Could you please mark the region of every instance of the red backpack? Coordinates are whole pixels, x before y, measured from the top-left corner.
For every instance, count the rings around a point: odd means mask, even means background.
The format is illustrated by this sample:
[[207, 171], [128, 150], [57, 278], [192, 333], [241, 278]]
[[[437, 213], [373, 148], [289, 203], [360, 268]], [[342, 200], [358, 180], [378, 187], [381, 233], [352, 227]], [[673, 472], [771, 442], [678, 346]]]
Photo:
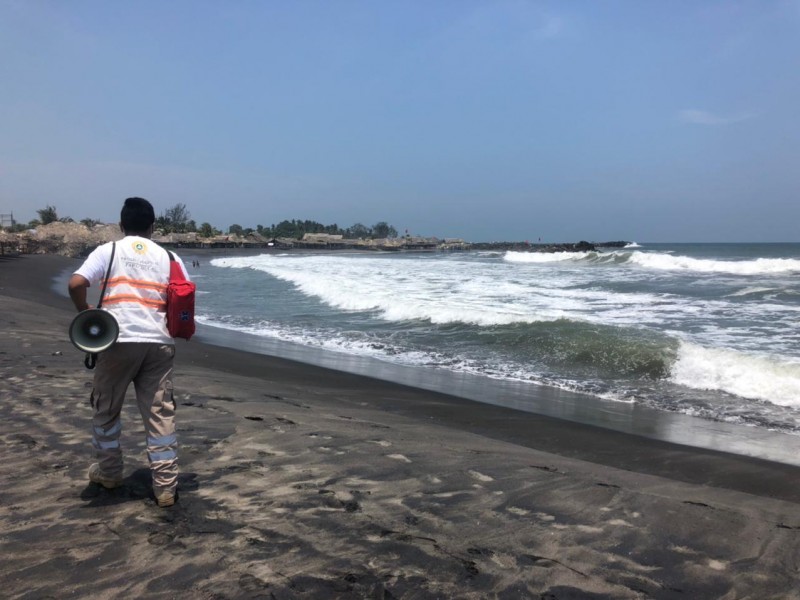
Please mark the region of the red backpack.
[[195, 332], [194, 314], [196, 285], [186, 279], [181, 266], [172, 253], [168, 251], [170, 262], [170, 277], [167, 292], [167, 328], [170, 335], [174, 338], [181, 338], [189, 340]]

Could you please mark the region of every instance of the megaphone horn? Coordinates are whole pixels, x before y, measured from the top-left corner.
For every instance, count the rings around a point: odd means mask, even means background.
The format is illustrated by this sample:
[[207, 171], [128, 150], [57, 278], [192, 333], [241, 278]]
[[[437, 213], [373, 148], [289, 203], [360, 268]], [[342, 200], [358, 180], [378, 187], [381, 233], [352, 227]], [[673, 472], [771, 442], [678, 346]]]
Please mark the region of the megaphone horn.
[[113, 315], [103, 309], [89, 309], [81, 312], [73, 319], [69, 329], [70, 340], [78, 349], [88, 353], [95, 354], [106, 350], [116, 343], [119, 333], [119, 326]]

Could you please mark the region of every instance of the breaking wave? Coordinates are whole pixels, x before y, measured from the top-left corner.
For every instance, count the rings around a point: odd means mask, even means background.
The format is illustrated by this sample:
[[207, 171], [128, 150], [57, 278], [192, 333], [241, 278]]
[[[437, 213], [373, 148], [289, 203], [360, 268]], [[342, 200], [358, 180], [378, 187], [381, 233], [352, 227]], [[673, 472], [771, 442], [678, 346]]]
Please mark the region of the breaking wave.
[[800, 362], [764, 356], [754, 356], [731, 350], [706, 348], [690, 343], [683, 342], [679, 347], [677, 359], [671, 370], [669, 381], [692, 389], [720, 391], [744, 398], [765, 401], [782, 406], [800, 408]]
[[761, 275], [795, 273], [800, 273], [800, 260], [784, 258], [761, 258], [750, 260], [717, 260], [701, 259], [684, 256], [655, 253], [633, 252], [630, 256], [629, 262], [647, 268], [659, 270], [688, 271], [703, 273], [722, 273], [736, 275]]
[[606, 253], [596, 252], [564, 252], [548, 253], [509, 251], [504, 256], [505, 262], [535, 264], [562, 263], [566, 261], [577, 263], [632, 265], [651, 270], [705, 273], [717, 273], [746, 276], [755, 275], [774, 275], [800, 273], [800, 260], [787, 258], [760, 258], [749, 260], [716, 260], [696, 258], [666, 253], [636, 251], [628, 252], [623, 250]]

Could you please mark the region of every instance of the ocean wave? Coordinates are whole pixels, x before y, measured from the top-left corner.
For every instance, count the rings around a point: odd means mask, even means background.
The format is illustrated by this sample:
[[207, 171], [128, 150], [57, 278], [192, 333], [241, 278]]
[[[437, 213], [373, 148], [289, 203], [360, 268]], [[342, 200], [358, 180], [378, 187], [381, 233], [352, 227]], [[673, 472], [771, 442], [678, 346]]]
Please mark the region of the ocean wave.
[[429, 357], [421, 358], [420, 353], [403, 351], [403, 349], [386, 343], [371, 340], [367, 337], [357, 338], [350, 338], [335, 330], [318, 329], [311, 330], [299, 327], [290, 327], [266, 321], [260, 321], [248, 324], [237, 322], [237, 318], [231, 315], [210, 317], [205, 315], [196, 317], [197, 322], [209, 326], [289, 343], [351, 355], [377, 358], [386, 357], [396, 357], [396, 361], [405, 364], [423, 364], [430, 361]]
[[689, 271], [703, 273], [720, 273], [736, 275], [750, 275], [800, 273], [800, 260], [794, 259], [774, 259], [760, 258], [752, 260], [719, 260], [701, 259], [678, 255], [671, 255], [659, 253], [632, 252], [627, 261], [641, 267], [657, 270], [676, 271]]
[[576, 262], [598, 254], [595, 252], [565, 252], [567, 251], [548, 253], [550, 252], [532, 252], [506, 251], [504, 258], [505, 261], [515, 263], [554, 263], [566, 261], [572, 261]]
[[628, 264], [651, 270], [706, 273], [717, 273], [746, 276], [759, 275], [774, 275], [800, 273], [800, 260], [788, 258], [760, 258], [748, 260], [717, 260], [696, 258], [674, 254], [670, 252], [648, 252], [635, 250], [638, 246], [628, 245], [622, 251], [602, 252], [562, 252], [550, 253], [507, 251], [503, 258], [505, 262], [527, 264], [556, 264], [565, 262], [621, 265]]
[[[374, 358], [399, 365], [428, 367], [483, 376], [494, 379], [530, 383], [595, 394], [610, 399], [631, 402], [629, 398], [597, 383], [607, 378], [617, 381], [644, 378], [655, 381], [666, 377], [675, 358], [675, 340], [643, 337], [640, 332], [608, 327], [600, 328], [567, 322], [493, 327], [491, 332], [479, 331], [470, 326], [453, 325], [428, 331], [421, 340], [408, 330], [398, 337], [363, 332], [289, 326], [267, 321], [247, 323], [234, 315], [198, 316], [198, 322], [210, 326], [349, 355]], [[429, 342], [440, 335], [452, 338], [451, 343], [440, 349], [433, 348]], [[560, 364], [560, 376], [554, 375], [553, 368]], [[587, 387], [586, 381], [595, 382]]]
[[683, 341], [679, 347], [677, 360], [672, 367], [669, 379], [674, 383], [694, 389], [719, 391], [745, 398], [764, 401], [787, 407], [800, 407], [800, 362], [783, 360], [773, 356], [755, 356], [727, 349], [707, 348]]
[[[324, 256], [285, 257], [220, 257], [212, 262], [215, 266], [263, 272], [276, 279], [286, 282], [307, 298], [338, 311], [367, 313], [366, 317], [398, 323], [416, 321], [437, 325], [461, 323], [483, 327], [568, 321], [620, 327], [681, 329], [681, 321], [691, 314], [722, 314], [730, 308], [727, 303], [687, 302], [677, 295], [639, 291], [615, 291], [596, 284], [586, 285], [585, 275], [572, 268], [561, 269], [551, 277], [532, 277], [530, 273], [514, 264], [482, 262], [476, 265], [457, 260], [392, 260], [370, 257], [351, 258]], [[620, 263], [630, 257], [631, 252], [591, 253], [577, 253], [600, 267], [608, 262]], [[548, 254], [514, 253], [552, 260], [575, 260], [576, 253]], [[247, 276], [254, 286], [259, 279]]]
[[683, 245], [675, 255], [660, 245], [656, 247], [548, 254], [523, 252], [404, 255], [296, 253], [287, 255], [227, 256], [210, 260], [215, 269], [205, 269], [207, 288], [215, 295], [205, 295], [201, 308], [211, 324], [313, 348], [375, 359], [397, 364], [475, 374], [499, 380], [551, 386], [657, 408], [763, 427], [800, 429], [800, 355], [797, 342], [798, 290], [791, 273], [800, 271], [796, 252], [759, 254], [787, 258], [755, 259], [754, 249], [726, 249], [713, 258], [707, 248], [695, 255]]
[[337, 310], [368, 313], [381, 320], [395, 322], [422, 321], [436, 325], [458, 323], [487, 327], [520, 323], [537, 323], [564, 320], [625, 325], [647, 317], [656, 299], [653, 295], [634, 293], [615, 293], [603, 290], [562, 287], [559, 282], [532, 280], [527, 277], [497, 278], [497, 269], [487, 265], [478, 270], [461, 265], [456, 262], [437, 263], [434, 269], [427, 263], [367, 258], [352, 260], [318, 256], [299, 259], [277, 259], [269, 257], [242, 257], [215, 259], [214, 266], [257, 270], [289, 283], [307, 297], [312, 297]]

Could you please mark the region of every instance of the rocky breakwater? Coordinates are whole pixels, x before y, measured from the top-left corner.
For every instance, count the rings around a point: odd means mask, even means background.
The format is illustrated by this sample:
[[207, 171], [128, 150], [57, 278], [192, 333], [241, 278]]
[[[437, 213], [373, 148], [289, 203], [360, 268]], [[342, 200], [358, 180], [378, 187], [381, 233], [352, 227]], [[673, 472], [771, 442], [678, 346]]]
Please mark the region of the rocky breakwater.
[[593, 242], [581, 241], [576, 243], [553, 243], [547, 244], [524, 242], [492, 242], [472, 243], [471, 249], [476, 250], [512, 251], [558, 253], [559, 252], [577, 252], [598, 251], [603, 248], [622, 248], [630, 243], [625, 241], [601, 242], [603, 243]]

